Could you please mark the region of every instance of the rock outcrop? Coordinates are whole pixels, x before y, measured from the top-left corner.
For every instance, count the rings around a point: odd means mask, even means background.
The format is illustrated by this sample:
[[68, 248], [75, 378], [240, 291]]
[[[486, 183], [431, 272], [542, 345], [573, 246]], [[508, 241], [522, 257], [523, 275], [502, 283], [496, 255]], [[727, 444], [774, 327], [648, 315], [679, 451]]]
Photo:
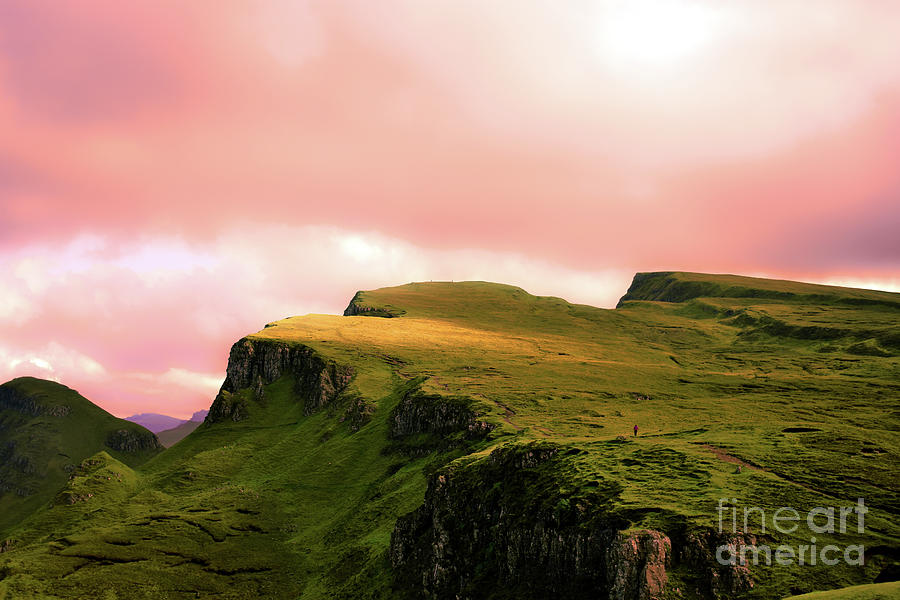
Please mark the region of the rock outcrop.
[[388, 318], [393, 318], [402, 316], [406, 312], [401, 309], [389, 306], [374, 306], [367, 303], [364, 299], [364, 292], [358, 291], [343, 312], [343, 316], [366, 316]]
[[346, 421], [349, 425], [350, 431], [354, 432], [358, 431], [372, 420], [376, 407], [373, 403], [360, 396], [353, 396], [350, 400], [344, 414], [341, 418], [342, 422]]
[[694, 591], [698, 596], [723, 600], [731, 598], [754, 587], [754, 580], [748, 566], [739, 564], [731, 565], [720, 565], [716, 558], [716, 549], [722, 546], [728, 546], [736, 555], [740, 548], [757, 546], [757, 537], [751, 534], [708, 531], [697, 531], [686, 534], [679, 545], [677, 560], [697, 576], [697, 587]]
[[393, 439], [399, 439], [408, 436], [420, 434], [434, 434], [442, 436], [455, 433], [463, 433], [467, 439], [481, 439], [495, 427], [482, 419], [473, 408], [473, 402], [470, 398], [455, 396], [444, 396], [424, 393], [418, 385], [410, 385], [403, 393], [400, 401], [390, 415], [389, 428], [389, 436]]
[[163, 447], [154, 433], [142, 428], [136, 429], [119, 429], [109, 433], [105, 443], [110, 448], [121, 452], [132, 453], [161, 450]]
[[608, 592], [610, 600], [655, 600], [663, 597], [668, 577], [666, 570], [671, 564], [672, 543], [668, 537], [660, 532], [652, 530], [618, 533], [607, 548], [605, 557]]
[[246, 419], [249, 415], [249, 410], [245, 397], [233, 394], [229, 391], [220, 389], [212, 404], [204, 422], [209, 423], [223, 422], [229, 420], [236, 422]]
[[[600, 481], [590, 488], [561, 495], [559, 489], [575, 484], [563, 474], [571, 471], [567, 458], [576, 451], [550, 443], [506, 446], [493, 451], [488, 458], [461, 465], [453, 463], [430, 478], [423, 506], [398, 520], [392, 536], [389, 555], [395, 572], [396, 589], [411, 598], [472, 600], [485, 597], [488, 591], [505, 590], [509, 597], [534, 600], [555, 597], [571, 599], [660, 600], [672, 592], [686, 598], [733, 598], [752, 587], [752, 578], [745, 566], [720, 566], [713, 557], [716, 545], [728, 542], [712, 534], [670, 535], [651, 529], [628, 530], [629, 520], [614, 507], [622, 487], [613, 482]], [[675, 591], [669, 570], [684, 565], [699, 576], [696, 589]]]
[[[606, 550], [616, 542], [617, 531], [623, 523], [612, 517], [607, 521], [593, 518], [604, 514], [604, 493], [588, 496], [578, 506], [558, 505], [552, 500], [559, 488], [546, 487], [558, 466], [561, 448], [551, 444], [529, 444], [497, 449], [486, 459], [471, 465], [452, 465], [430, 478], [424, 505], [398, 521], [391, 539], [390, 556], [399, 588], [409, 590], [409, 597], [476, 599], [484, 596], [484, 590], [501, 587], [517, 598], [597, 598], [608, 592]], [[630, 573], [643, 570], [642, 565], [626, 571], [629, 584], [637, 577]], [[603, 491], [615, 496], [621, 489], [611, 484]], [[638, 557], [653, 564], [666, 559]], [[592, 524], [582, 523], [590, 511]]]
[[353, 368], [324, 358], [311, 348], [302, 344], [282, 342], [271, 340], [243, 338], [233, 345], [230, 352], [225, 382], [213, 403], [205, 422], [212, 423], [228, 420], [239, 421], [247, 417], [249, 412], [246, 394], [239, 393], [249, 389], [256, 400], [264, 400], [264, 387], [285, 375], [294, 377], [294, 389], [299, 401], [304, 404], [304, 413], [309, 415], [334, 402], [347, 387], [354, 373]]

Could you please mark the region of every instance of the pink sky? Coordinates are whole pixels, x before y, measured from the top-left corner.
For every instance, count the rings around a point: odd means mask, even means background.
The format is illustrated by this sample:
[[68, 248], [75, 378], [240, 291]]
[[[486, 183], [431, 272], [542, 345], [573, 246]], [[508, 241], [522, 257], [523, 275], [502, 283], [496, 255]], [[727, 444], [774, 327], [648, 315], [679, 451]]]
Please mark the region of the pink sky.
[[742, 273], [900, 290], [900, 45], [896, 41], [898, 2], [714, 1], [501, 1], [155, 2], [5, 0], [0, 12], [0, 381], [25, 374], [56, 378], [119, 416], [150, 410], [185, 417], [209, 404], [222, 379], [230, 343], [274, 319], [311, 312], [340, 312], [355, 290], [429, 279], [490, 279], [581, 302], [612, 307], [636, 271], [668, 269]]

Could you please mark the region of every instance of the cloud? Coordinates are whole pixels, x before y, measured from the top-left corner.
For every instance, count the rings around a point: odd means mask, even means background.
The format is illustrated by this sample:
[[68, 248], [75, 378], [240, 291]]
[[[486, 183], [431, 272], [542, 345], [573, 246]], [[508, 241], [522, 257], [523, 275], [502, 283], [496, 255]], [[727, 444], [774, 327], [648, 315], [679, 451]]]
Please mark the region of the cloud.
[[866, 289], [879, 290], [900, 293], [900, 278], [884, 279], [865, 279], [849, 277], [832, 277], [812, 282], [830, 285]]
[[25, 296], [16, 290], [11, 288], [0, 289], [0, 323], [8, 322], [6, 323], [20, 324], [32, 318], [35, 314], [36, 308], [30, 304]]
[[[638, 264], [727, 270], [776, 269], [778, 264], [759, 264], [760, 246], [823, 210], [839, 217], [876, 208], [884, 191], [895, 184], [896, 140], [900, 132], [900, 52], [893, 30], [900, 8], [884, 3], [822, 2], [812, 11], [805, 2], [732, 2], [714, 8], [717, 35], [683, 62], [613, 70], [602, 36], [623, 3], [607, 2], [417, 2], [397, 0], [387, 9], [367, 2], [313, 2], [138, 4], [91, 0], [74, 9], [51, 10], [39, 3], [7, 2], [0, 91], [0, 179], [11, 182], [0, 195], [0, 246], [17, 246], [38, 239], [68, 239], [87, 230], [127, 239], [148, 232], [206, 241], [241, 224], [329, 225], [350, 230], [373, 230], [429, 248], [469, 248], [518, 253], [583, 270]], [[812, 272], [830, 266], [812, 253], [801, 267]], [[734, 214], [743, 211], [741, 231], [735, 236]]]
[[[214, 373], [222, 373], [229, 344], [272, 319], [305, 312], [340, 312], [355, 290], [427, 279], [494, 279], [579, 302], [612, 306], [636, 270], [671, 270], [766, 273], [785, 278], [896, 281], [900, 259], [889, 225], [895, 221], [897, 142], [900, 137], [900, 49], [895, 40], [900, 7], [887, 3], [774, 1], [717, 3], [714, 18], [692, 13], [691, 27], [718, 29], [676, 60], [620, 39], [613, 53], [603, 32], [622, 20], [640, 35], [667, 30], [659, 20], [644, 21], [656, 3], [438, 0], [427, 5], [413, 0], [235, 3], [217, 1], [132, 3], [86, 0], [76, 8], [13, 0], [0, 5], [0, 311], [7, 362], [59, 376], [114, 410], [137, 412], [151, 398], [159, 406], [185, 415], [208, 404]], [[104, 373], [79, 370], [70, 350], [103, 366]], [[683, 19], [675, 1], [665, 11]]]
[[220, 374], [199, 373], [173, 367], [161, 374], [138, 373], [124, 374], [151, 385], [143, 388], [144, 393], [151, 395], [168, 393], [172, 387], [182, 390], [188, 390], [213, 397], [221, 386], [224, 380], [224, 375]]
[[627, 286], [631, 273], [621, 270], [580, 271], [510, 252], [423, 248], [403, 240], [378, 233], [319, 226], [259, 225], [228, 229], [206, 243], [188, 243], [179, 237], [161, 236], [124, 241], [96, 234], [83, 234], [60, 244], [32, 244], [6, 256], [0, 275], [0, 286], [10, 310], [0, 313], [0, 321], [6, 329], [0, 374], [8, 378], [24, 374], [52, 377], [74, 387], [115, 414], [165, 409], [171, 414], [189, 414], [208, 405], [222, 381], [229, 346], [240, 337], [260, 329], [265, 323], [292, 315], [316, 312], [339, 314], [356, 291], [419, 280], [494, 280], [519, 285], [534, 293], [562, 295], [573, 301], [612, 306]]
[[[883, 3], [821, 2], [812, 10], [804, 1], [710, 3], [649, 0], [594, 2], [493, 2], [488, 5], [476, 1], [432, 2], [426, 9], [416, 1], [397, 2], [388, 20], [380, 6], [347, 11], [361, 35], [416, 63], [424, 74], [438, 82], [480, 126], [493, 135], [500, 133], [523, 142], [536, 141], [557, 152], [571, 151], [646, 168], [745, 158], [788, 146], [800, 139], [853, 120], [871, 106], [881, 88], [897, 85], [900, 75], [894, 66], [900, 57], [892, 25], [900, 9]], [[671, 62], [681, 45], [702, 42], [703, 46], [680, 62]], [[640, 60], [663, 54], [665, 61]]]
[[62, 377], [68, 374], [78, 373], [88, 377], [98, 377], [106, 374], [104, 367], [94, 359], [71, 348], [67, 348], [54, 341], [52, 341], [30, 352], [23, 352], [16, 348], [12, 348], [6, 345], [0, 346], [0, 377], [4, 380], [19, 376], [28, 375], [62, 382]]

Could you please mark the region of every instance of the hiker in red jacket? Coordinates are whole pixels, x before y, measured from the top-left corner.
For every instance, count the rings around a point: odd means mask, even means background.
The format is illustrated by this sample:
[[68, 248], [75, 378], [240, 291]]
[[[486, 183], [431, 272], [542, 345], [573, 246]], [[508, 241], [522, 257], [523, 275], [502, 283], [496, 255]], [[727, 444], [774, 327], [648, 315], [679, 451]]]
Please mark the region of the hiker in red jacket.
[[635, 424], [633, 429], [634, 431], [634, 436], [636, 437], [638, 434], [638, 425]]

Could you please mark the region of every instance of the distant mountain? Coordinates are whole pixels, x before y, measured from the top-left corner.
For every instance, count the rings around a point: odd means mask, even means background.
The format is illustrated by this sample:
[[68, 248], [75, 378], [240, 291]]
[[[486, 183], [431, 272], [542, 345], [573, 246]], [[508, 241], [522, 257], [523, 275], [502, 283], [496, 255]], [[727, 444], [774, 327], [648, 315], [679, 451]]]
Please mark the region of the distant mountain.
[[153, 413], [146, 413], [130, 416], [126, 420], [139, 424], [157, 434], [161, 444], [167, 448], [175, 444], [192, 432], [205, 420], [210, 411], [204, 409], [195, 412], [189, 420], [178, 419], [170, 416]]
[[[155, 413], [145, 413], [133, 415], [125, 418], [125, 420], [136, 423], [157, 434], [173, 430], [188, 423], [199, 423], [204, 421], [209, 411], [204, 409], [194, 413], [189, 420], [180, 419], [166, 415]], [[173, 444], [167, 444], [160, 438], [164, 445], [167, 447]], [[187, 429], [188, 433], [196, 427]]]
[[143, 413], [126, 417], [125, 420], [138, 424], [155, 433], [157, 433], [174, 428], [186, 422], [184, 419], [180, 419], [166, 415], [151, 413]]
[[163, 449], [155, 435], [139, 425], [114, 417], [73, 390], [58, 383], [29, 377], [21, 377], [0, 385], [0, 537], [7, 528], [18, 523], [33, 510], [47, 505], [64, 486], [69, 477], [84, 460], [102, 451], [126, 465], [136, 466]]

